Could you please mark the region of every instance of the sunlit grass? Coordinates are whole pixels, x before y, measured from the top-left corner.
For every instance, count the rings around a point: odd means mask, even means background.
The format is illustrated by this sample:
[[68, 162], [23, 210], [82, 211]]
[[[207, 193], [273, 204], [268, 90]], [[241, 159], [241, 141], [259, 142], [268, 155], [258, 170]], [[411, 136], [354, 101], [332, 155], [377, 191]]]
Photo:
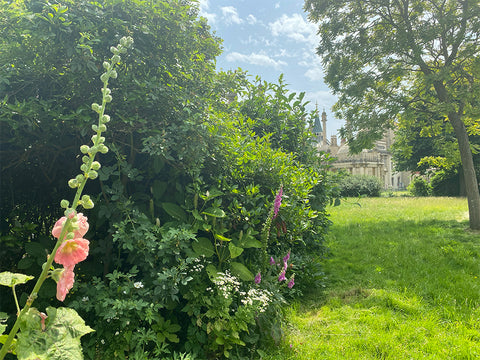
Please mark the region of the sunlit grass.
[[328, 278], [326, 291], [313, 294], [289, 309], [290, 326], [284, 343], [270, 359], [480, 359], [480, 250], [480, 234], [468, 231], [467, 200], [458, 198], [413, 198], [393, 197], [385, 198], [351, 200], [329, 209], [333, 223], [328, 239], [331, 254], [325, 263], [325, 271]]

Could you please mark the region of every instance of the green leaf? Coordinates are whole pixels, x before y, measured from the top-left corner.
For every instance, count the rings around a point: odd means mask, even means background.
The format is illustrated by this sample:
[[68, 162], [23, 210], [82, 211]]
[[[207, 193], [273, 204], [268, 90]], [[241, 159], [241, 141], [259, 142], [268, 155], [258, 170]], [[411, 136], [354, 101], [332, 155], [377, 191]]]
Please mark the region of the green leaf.
[[201, 213], [203, 214], [214, 217], [218, 218], [222, 218], [225, 217], [225, 212], [222, 210], [223, 209], [210, 207]]
[[232, 259], [237, 257], [243, 253], [244, 249], [240, 247], [237, 246], [231, 242], [229, 244], [229, 249], [230, 255]]
[[218, 275], [218, 272], [216, 268], [213, 264], [210, 264], [206, 266], [206, 271], [211, 281], [215, 281]]
[[246, 235], [246, 236], [243, 237], [240, 243], [241, 247], [246, 248], [260, 248], [262, 247], [262, 243], [258, 240], [251, 236]]
[[1, 272], [3, 273], [0, 273], [0, 285], [9, 286], [9, 287], [13, 287], [14, 285], [23, 284], [30, 280], [34, 279], [34, 277], [18, 273], [5, 272]]
[[246, 266], [240, 263], [236, 262], [231, 262], [230, 266], [233, 274], [238, 276], [241, 280], [246, 281], [252, 281], [254, 280], [254, 276]]
[[174, 218], [181, 221], [186, 221], [187, 217], [186, 213], [185, 212], [179, 205], [172, 203], [162, 203], [162, 207], [167, 213], [168, 214]]
[[77, 314], [75, 310], [68, 308], [59, 308], [47, 307], [47, 314], [48, 316], [43, 325], [38, 310], [31, 308], [22, 325], [22, 331], [18, 334], [17, 349], [17, 355], [19, 360], [60, 360], [83, 359], [82, 346], [81, 348], [80, 337], [93, 331], [89, 326], [86, 326], [82, 318]]
[[214, 248], [211, 241], [207, 238], [203, 237], [199, 238], [198, 237], [198, 241], [192, 243], [192, 247], [195, 253], [200, 256], [203, 255], [206, 257], [211, 257], [214, 253]]
[[225, 237], [219, 234], [215, 234], [215, 238], [218, 240], [222, 241], [229, 242], [232, 240], [230, 239]]

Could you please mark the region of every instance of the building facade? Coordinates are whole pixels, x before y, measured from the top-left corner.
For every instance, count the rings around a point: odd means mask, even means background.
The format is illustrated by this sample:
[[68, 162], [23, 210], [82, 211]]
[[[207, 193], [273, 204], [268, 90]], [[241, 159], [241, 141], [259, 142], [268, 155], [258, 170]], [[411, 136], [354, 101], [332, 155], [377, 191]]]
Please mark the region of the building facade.
[[402, 190], [406, 188], [410, 182], [411, 174], [408, 172], [396, 172], [394, 169], [390, 148], [393, 142], [394, 134], [391, 130], [386, 133], [383, 139], [377, 141], [372, 149], [365, 149], [357, 154], [351, 154], [348, 145], [343, 138], [338, 144], [337, 135], [332, 135], [328, 141], [326, 128], [327, 124], [327, 117], [325, 111], [322, 112], [321, 123], [317, 110], [312, 130], [316, 137], [317, 147], [318, 151], [329, 153], [335, 160], [332, 165], [334, 169], [338, 171], [342, 170], [353, 175], [368, 175], [378, 177], [384, 184], [384, 188], [394, 190]]

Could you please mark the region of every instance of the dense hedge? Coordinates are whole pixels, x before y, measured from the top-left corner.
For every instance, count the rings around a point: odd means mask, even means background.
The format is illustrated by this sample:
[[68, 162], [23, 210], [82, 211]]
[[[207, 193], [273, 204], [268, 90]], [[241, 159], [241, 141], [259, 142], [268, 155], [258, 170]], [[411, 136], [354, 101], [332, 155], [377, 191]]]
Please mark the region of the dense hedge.
[[383, 183], [377, 177], [365, 175], [345, 175], [340, 179], [338, 184], [340, 196], [345, 197], [356, 197], [361, 196], [376, 197], [380, 196], [380, 194], [383, 188]]

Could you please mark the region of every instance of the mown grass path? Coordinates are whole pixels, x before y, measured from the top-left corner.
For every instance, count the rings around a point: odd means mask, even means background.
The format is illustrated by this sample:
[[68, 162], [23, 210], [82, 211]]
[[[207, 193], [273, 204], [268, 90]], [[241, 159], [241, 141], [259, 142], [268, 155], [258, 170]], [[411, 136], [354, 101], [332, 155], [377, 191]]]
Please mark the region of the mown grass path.
[[333, 224], [327, 240], [332, 255], [325, 261], [326, 291], [313, 294], [301, 304], [293, 307], [288, 315], [291, 325], [287, 332], [286, 344], [274, 359], [480, 359], [480, 234], [468, 231], [467, 200], [458, 198], [396, 198], [367, 199], [352, 200], [330, 210]]

